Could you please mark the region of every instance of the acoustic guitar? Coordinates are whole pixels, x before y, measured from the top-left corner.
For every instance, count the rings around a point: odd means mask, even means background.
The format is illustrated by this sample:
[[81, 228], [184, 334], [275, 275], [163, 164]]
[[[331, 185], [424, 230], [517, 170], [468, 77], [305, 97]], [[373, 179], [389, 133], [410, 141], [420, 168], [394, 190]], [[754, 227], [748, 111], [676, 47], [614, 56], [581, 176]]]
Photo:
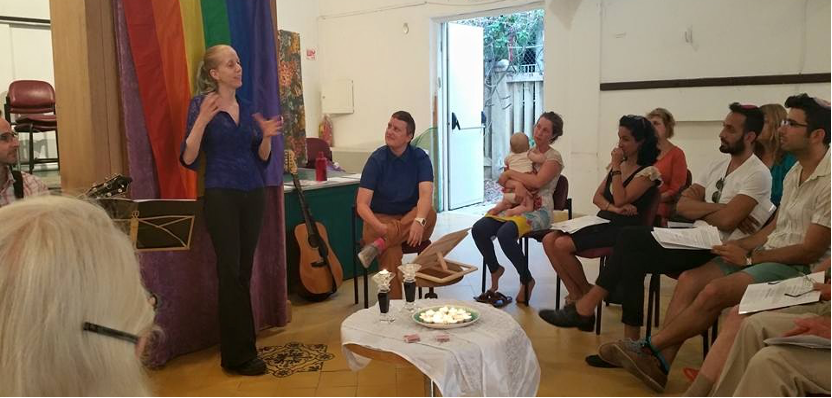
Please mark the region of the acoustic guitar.
[[295, 227], [294, 232], [299, 248], [299, 270], [301, 285], [301, 295], [312, 301], [322, 301], [337, 291], [343, 281], [343, 273], [341, 265], [335, 254], [330, 248], [328, 241], [328, 237], [325, 227], [320, 223], [314, 220], [305, 199], [300, 181], [297, 174], [297, 167], [294, 152], [290, 150], [285, 150], [285, 167], [292, 176], [295, 189], [297, 193], [304, 222]]

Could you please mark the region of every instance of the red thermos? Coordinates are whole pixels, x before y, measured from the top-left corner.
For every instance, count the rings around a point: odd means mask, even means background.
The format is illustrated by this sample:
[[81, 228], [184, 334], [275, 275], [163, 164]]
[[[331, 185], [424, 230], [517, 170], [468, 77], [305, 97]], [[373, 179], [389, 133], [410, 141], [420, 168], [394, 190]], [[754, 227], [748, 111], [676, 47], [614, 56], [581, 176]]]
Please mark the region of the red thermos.
[[327, 160], [323, 152], [319, 152], [315, 162], [316, 177], [316, 181], [327, 181]]

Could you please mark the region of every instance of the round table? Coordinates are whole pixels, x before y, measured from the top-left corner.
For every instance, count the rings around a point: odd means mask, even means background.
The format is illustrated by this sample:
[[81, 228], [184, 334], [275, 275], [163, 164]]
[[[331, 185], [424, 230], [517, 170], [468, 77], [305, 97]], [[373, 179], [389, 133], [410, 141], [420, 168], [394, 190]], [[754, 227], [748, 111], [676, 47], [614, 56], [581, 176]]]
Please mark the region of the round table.
[[[413, 365], [435, 384], [444, 396], [536, 396], [540, 378], [540, 368], [530, 341], [523, 330], [510, 314], [485, 304], [447, 299], [432, 300], [416, 300], [417, 307], [449, 305], [467, 307], [480, 313], [479, 320], [466, 327], [442, 330], [432, 329], [418, 324], [411, 319], [412, 315], [403, 309], [403, 300], [391, 300], [390, 313], [396, 317], [393, 323], [381, 322], [378, 306], [360, 310], [347, 317], [341, 325], [342, 351], [351, 369], [357, 372], [373, 359], [394, 363], [407, 363]], [[415, 343], [406, 343], [403, 336], [417, 333], [421, 340]], [[435, 337], [441, 333], [450, 335], [450, 341], [440, 343]]]

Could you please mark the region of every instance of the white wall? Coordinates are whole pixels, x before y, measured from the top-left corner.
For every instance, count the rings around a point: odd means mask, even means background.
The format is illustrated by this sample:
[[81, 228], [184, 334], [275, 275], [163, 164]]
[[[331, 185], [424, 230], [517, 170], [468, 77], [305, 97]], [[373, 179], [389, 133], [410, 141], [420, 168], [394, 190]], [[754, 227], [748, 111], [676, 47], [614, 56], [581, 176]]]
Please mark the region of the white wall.
[[[26, 79], [44, 80], [53, 83], [54, 79], [52, 60], [51, 39], [50, 27], [36, 24], [16, 23], [0, 21], [0, 54], [4, 54], [0, 59], [0, 91], [2, 95], [0, 102], [5, 102], [5, 94], [10, 83], [15, 80]], [[49, 19], [49, 0], [0, 0], [0, 16], [22, 18]]]
[[24, 18], [49, 19], [49, 0], [0, 0], [0, 15]]
[[320, 94], [321, 90], [320, 67], [320, 51], [314, 60], [307, 59], [306, 49], [318, 50], [318, 26], [317, 19], [319, 15], [318, 0], [276, 0], [278, 24], [278, 29], [299, 33], [301, 48], [301, 66], [304, 97], [306, 128], [307, 137], [318, 137], [318, 126], [321, 120], [321, 103]]
[[[829, 72], [829, 1], [825, 0], [637, 0], [605, 0], [603, 4], [602, 47], [602, 81], [616, 81], [754, 75]], [[684, 32], [690, 28], [692, 34], [692, 44], [686, 43]], [[805, 38], [809, 38], [814, 46], [804, 46]], [[646, 50], [649, 57], [639, 56]], [[825, 38], [825, 43], [817, 42]]]
[[[524, 6], [532, 1], [504, 1], [500, 2], [452, 1], [364, 0], [360, 1], [319, 0], [321, 15], [318, 22], [321, 60], [321, 77], [324, 81], [342, 79], [354, 80], [354, 113], [347, 115], [333, 115], [335, 146], [370, 147], [382, 145], [384, 129], [391, 113], [400, 110], [407, 110], [415, 117], [417, 133], [432, 126], [432, 98], [436, 90], [436, 55], [437, 19], [460, 14], [468, 14], [498, 8]], [[406, 34], [403, 29], [405, 22], [410, 30]]]
[[[54, 78], [52, 63], [52, 36], [48, 26], [33, 24], [0, 21], [0, 54], [4, 54], [0, 59], [0, 91], [2, 95], [0, 102], [5, 103], [7, 91], [11, 82], [15, 80], [26, 79], [45, 80], [53, 84]], [[0, 0], [0, 16], [19, 18], [49, 19], [49, 0], [32, 0], [28, 1]]]
[[[20, 23], [0, 21], [0, 54], [4, 54], [0, 59], [0, 104], [4, 104], [10, 83], [16, 80], [45, 80], [54, 86], [54, 75], [51, 32], [50, 27], [39, 24]], [[0, 0], [0, 16], [23, 18], [44, 19], [49, 20], [49, 0]], [[58, 151], [53, 132], [48, 132], [45, 146], [41, 135], [35, 135], [35, 149], [37, 157], [54, 157]], [[21, 145], [21, 157], [24, 162], [28, 157], [28, 135], [23, 135]], [[47, 165], [38, 165], [37, 168], [45, 168]], [[49, 166], [54, 169], [54, 164]]]
[[[708, 77], [817, 73], [830, 72], [830, 3], [826, 0], [730, 0], [700, 0], [694, 1], [672, 0], [603, 0], [601, 16], [601, 82], [608, 82]], [[825, 98], [830, 98], [830, 84], [820, 84], [719, 87], [618, 91], [607, 91], [600, 94], [598, 142], [595, 181], [600, 181], [603, 166], [609, 161], [609, 152], [616, 140], [614, 131], [619, 117], [628, 113], [643, 114], [658, 106], [668, 108], [677, 119], [676, 136], [671, 140], [685, 151], [689, 168], [695, 175], [716, 158], [720, 157], [718, 135], [730, 102], [736, 101], [760, 105], [768, 103], [783, 103], [788, 95], [805, 92]], [[588, 201], [576, 201], [576, 207], [585, 211], [594, 211]], [[688, 28], [692, 31], [693, 43], [685, 42], [685, 32]], [[575, 194], [587, 197], [592, 191], [584, 191]]]
[[583, 202], [591, 202], [591, 196], [597, 186], [597, 154], [594, 149], [598, 144], [600, 93], [598, 89], [600, 81], [601, 0], [569, 0], [565, 1], [547, 1], [545, 10], [544, 53], [545, 64], [544, 85], [545, 108], [559, 113], [564, 118], [564, 135], [554, 145], [562, 154], [565, 164], [563, 174], [569, 178], [569, 191], [575, 210], [587, 212]]
[[[545, 61], [544, 104], [565, 117], [565, 135], [554, 145], [563, 154], [576, 209], [581, 212], [595, 212], [589, 199], [601, 178], [601, 173], [615, 139], [616, 120], [625, 113], [642, 114], [659, 105], [670, 109], [679, 121], [674, 142], [685, 150], [694, 173], [718, 155], [716, 134], [731, 101], [761, 104], [772, 102], [782, 103], [787, 95], [804, 91], [829, 99], [830, 84], [644, 90], [599, 92], [600, 82], [707, 77], [830, 72], [830, 2], [824, 0], [545, 0]], [[382, 131], [390, 112], [404, 108], [413, 114], [419, 130], [430, 125], [432, 97], [436, 91], [436, 20], [497, 9], [524, 6], [530, 1], [394, 0], [318, 0], [318, 26], [320, 80], [346, 78], [354, 81], [355, 113], [334, 117], [336, 146], [371, 147], [382, 142]], [[689, 27], [693, 42], [684, 41]], [[409, 24], [409, 33], [402, 32], [403, 23]]]

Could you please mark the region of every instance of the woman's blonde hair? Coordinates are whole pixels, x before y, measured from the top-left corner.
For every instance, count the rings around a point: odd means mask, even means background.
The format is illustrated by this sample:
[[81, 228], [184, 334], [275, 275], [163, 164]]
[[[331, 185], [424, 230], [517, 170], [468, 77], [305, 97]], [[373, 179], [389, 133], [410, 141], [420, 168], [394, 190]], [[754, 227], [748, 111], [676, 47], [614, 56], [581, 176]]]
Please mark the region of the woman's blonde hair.
[[675, 132], [674, 130], [675, 126], [675, 119], [671, 112], [664, 108], [659, 107], [654, 109], [647, 114], [646, 118], [649, 119], [655, 117], [657, 117], [661, 119], [665, 127], [666, 139], [672, 138]]
[[141, 281], [138, 263], [130, 239], [117, 228], [101, 207], [81, 200], [57, 196], [40, 196], [16, 202], [0, 209], [0, 358], [0, 396], [145, 396], [150, 394], [142, 363], [136, 352], [136, 345], [119, 339], [82, 330], [84, 321], [141, 336], [152, 328], [154, 312]]
[[[760, 109], [764, 115], [765, 124], [756, 142], [755, 153], [758, 157], [762, 157], [763, 153], [770, 147], [773, 151], [773, 158], [775, 163], [779, 163], [782, 159], [785, 153], [780, 147], [779, 132], [779, 128], [783, 120], [787, 119], [787, 113], [785, 108], [779, 104], [774, 103], [761, 106]], [[765, 135], [767, 129], [770, 133], [765, 142], [759, 138]]]
[[511, 152], [517, 154], [527, 152], [530, 148], [529, 138], [526, 134], [521, 132], [517, 132], [510, 136], [510, 148]]
[[209, 47], [205, 52], [197, 73], [196, 80], [198, 94], [206, 94], [217, 90], [217, 81], [210, 75], [210, 71], [218, 67], [220, 62], [218, 55], [220, 51], [226, 48], [231, 48], [227, 45], [222, 44]]

